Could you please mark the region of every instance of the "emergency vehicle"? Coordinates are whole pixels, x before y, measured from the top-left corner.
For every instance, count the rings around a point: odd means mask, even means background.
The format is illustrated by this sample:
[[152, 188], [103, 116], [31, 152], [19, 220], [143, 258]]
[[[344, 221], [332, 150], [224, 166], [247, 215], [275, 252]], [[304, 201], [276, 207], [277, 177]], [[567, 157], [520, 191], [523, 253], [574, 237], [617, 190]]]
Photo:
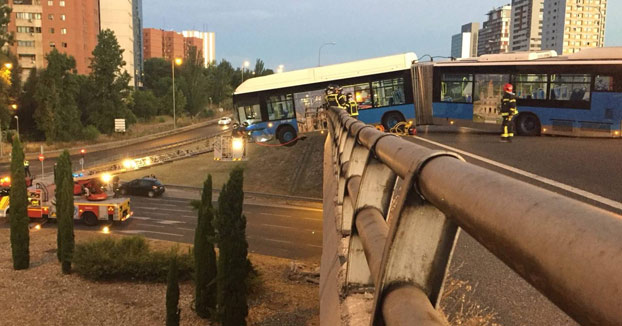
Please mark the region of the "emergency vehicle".
[[[91, 226], [97, 225], [101, 221], [105, 221], [110, 222], [117, 221], [121, 222], [127, 220], [133, 214], [130, 208], [130, 198], [113, 198], [109, 197], [103, 200], [99, 199], [96, 201], [90, 200], [83, 196], [79, 195], [74, 197], [74, 220], [82, 220], [84, 224]], [[28, 188], [28, 216], [33, 219], [56, 219], [55, 197], [54, 192], [56, 186], [52, 184], [47, 186], [42, 183], [37, 183], [33, 186]], [[8, 193], [0, 198], [0, 217], [6, 217], [9, 213], [9, 200]]]

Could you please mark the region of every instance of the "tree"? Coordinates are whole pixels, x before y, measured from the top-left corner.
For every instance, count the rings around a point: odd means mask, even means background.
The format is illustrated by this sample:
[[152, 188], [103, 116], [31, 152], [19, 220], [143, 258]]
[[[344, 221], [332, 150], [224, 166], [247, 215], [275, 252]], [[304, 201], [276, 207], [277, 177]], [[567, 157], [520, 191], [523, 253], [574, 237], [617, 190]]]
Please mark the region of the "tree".
[[217, 288], [218, 292], [218, 306], [219, 316], [223, 326], [245, 326], [248, 312], [246, 280], [249, 270], [247, 255], [248, 246], [245, 233], [246, 225], [246, 217], [242, 214], [243, 200], [243, 168], [237, 167], [231, 171], [228, 182], [223, 187], [218, 202], [219, 207], [214, 224], [217, 234], [217, 239], [219, 247]]
[[0, 48], [4, 48], [5, 44], [13, 44], [14, 38], [14, 34], [8, 31], [8, 25], [10, 20], [12, 9], [8, 4], [8, 0], [0, 0]]
[[212, 223], [214, 216], [214, 209], [212, 205], [212, 178], [209, 174], [204, 183], [201, 200], [193, 203], [198, 212], [198, 219], [195, 233], [194, 248], [196, 281], [195, 284], [195, 309], [198, 315], [202, 318], [209, 318], [214, 310], [215, 312], [217, 301], [216, 290], [216, 278], [217, 274], [216, 255], [213, 244], [215, 233]]
[[194, 116], [207, 106], [208, 98], [208, 94], [206, 91], [208, 82], [207, 77], [204, 72], [203, 60], [200, 53], [195, 46], [190, 46], [187, 56], [180, 70], [181, 70], [179, 82], [180, 88], [183, 92], [187, 100], [185, 108], [188, 113]]
[[232, 96], [234, 88], [238, 86], [241, 80], [237, 78], [237, 83], [233, 84], [233, 80], [239, 76], [240, 76], [240, 72], [235, 71], [229, 62], [223, 59], [218, 65], [210, 65], [207, 70], [208, 78], [208, 87], [210, 95], [215, 103], [219, 103]]
[[28, 229], [29, 218], [27, 214], [27, 207], [28, 203], [25, 179], [24, 158], [24, 154], [19, 137], [13, 137], [13, 143], [11, 165], [11, 178], [12, 182], [10, 192], [10, 233], [13, 263], [14, 270], [28, 269], [29, 265], [29, 227]]
[[166, 326], [178, 326], [180, 321], [180, 310], [178, 306], [179, 300], [179, 292], [178, 275], [177, 258], [175, 255], [171, 260], [168, 273], [167, 280], [166, 303]]
[[148, 119], [156, 115], [162, 111], [162, 104], [160, 100], [155, 96], [151, 90], [138, 90], [133, 92], [133, 106], [132, 110], [135, 115], [140, 118]]
[[38, 130], [34, 117], [38, 104], [35, 98], [35, 95], [39, 87], [40, 79], [40, 72], [34, 68], [30, 73], [26, 81], [23, 86], [23, 91], [18, 98], [18, 108], [17, 115], [19, 116], [20, 132], [23, 135], [28, 135], [28, 139], [35, 140], [45, 140], [45, 135]]
[[150, 58], [145, 61], [144, 66], [144, 88], [153, 92], [155, 96], [160, 98], [166, 95], [172, 83], [171, 63], [162, 58]]
[[93, 87], [93, 93], [90, 103], [86, 108], [86, 115], [88, 124], [95, 125], [102, 133], [112, 133], [114, 130], [114, 119], [119, 118], [125, 118], [127, 123], [135, 122], [135, 117], [128, 107], [129, 98], [131, 89], [129, 85], [131, 77], [123, 68], [126, 64], [123, 58], [123, 50], [120, 46], [113, 31], [107, 29], [102, 31], [98, 35], [98, 44], [92, 52], [93, 56], [90, 67], [91, 71], [89, 79]]
[[47, 68], [41, 73], [40, 81], [36, 87], [35, 96], [37, 107], [34, 113], [34, 118], [38, 129], [44, 132], [47, 141], [67, 141], [75, 139], [77, 135], [81, 134], [82, 126], [80, 119], [80, 114], [76, 102], [76, 97], [79, 91], [79, 86], [75, 72], [76, 63], [74, 58], [58, 51], [54, 49], [45, 56], [48, 63]]
[[[186, 98], [184, 94], [176, 84], [175, 109], [175, 114], [178, 119], [185, 111], [186, 102]], [[167, 94], [161, 100], [162, 109], [160, 113], [161, 114], [173, 115], [173, 109], [172, 88], [172, 84]]]
[[56, 169], [56, 198], [57, 202], [56, 207], [58, 227], [57, 236], [57, 256], [62, 266], [62, 272], [68, 275], [71, 271], [71, 265], [75, 244], [73, 226], [74, 205], [73, 194], [73, 180], [71, 167], [70, 154], [66, 149], [59, 158]]

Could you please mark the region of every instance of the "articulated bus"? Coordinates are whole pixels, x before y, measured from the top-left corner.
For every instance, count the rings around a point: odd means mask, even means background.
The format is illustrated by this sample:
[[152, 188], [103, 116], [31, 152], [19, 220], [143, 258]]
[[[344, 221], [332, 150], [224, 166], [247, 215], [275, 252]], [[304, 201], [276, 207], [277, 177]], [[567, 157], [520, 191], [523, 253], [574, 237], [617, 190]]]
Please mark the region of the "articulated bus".
[[416, 57], [414, 53], [402, 54], [287, 72], [253, 78], [245, 81], [234, 91], [233, 100], [238, 122], [244, 126], [247, 133], [255, 142], [265, 142], [275, 138], [282, 144], [289, 143], [296, 139], [298, 134], [324, 128], [325, 114], [323, 107], [325, 96], [325, 90], [330, 83], [341, 86], [344, 94], [352, 93], [358, 104], [360, 121], [372, 124], [383, 124], [387, 130], [399, 122], [414, 118], [414, 109], [413, 105], [411, 67]]
[[588, 49], [565, 56], [557, 56], [554, 51], [527, 52], [487, 55], [476, 58], [460, 59], [456, 61], [415, 63], [412, 68], [416, 117], [416, 125], [437, 124], [447, 124], [485, 129], [500, 130], [501, 119], [499, 113], [504, 84], [511, 83], [518, 98], [517, 103], [519, 113], [514, 119], [518, 135], [554, 134], [559, 135], [593, 137], [620, 137], [622, 125], [622, 47]]

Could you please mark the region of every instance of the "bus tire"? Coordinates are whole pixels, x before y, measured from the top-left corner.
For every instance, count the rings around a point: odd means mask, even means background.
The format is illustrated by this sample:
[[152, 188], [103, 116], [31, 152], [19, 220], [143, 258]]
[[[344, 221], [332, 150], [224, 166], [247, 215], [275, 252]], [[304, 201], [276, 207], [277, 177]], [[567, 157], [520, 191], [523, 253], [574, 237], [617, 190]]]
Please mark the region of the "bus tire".
[[397, 124], [397, 123], [405, 121], [405, 119], [403, 115], [399, 112], [395, 111], [393, 111], [385, 113], [382, 119], [382, 125], [384, 126], [385, 130], [391, 130], [391, 128]]
[[292, 126], [288, 125], [282, 125], [277, 131], [277, 138], [281, 144], [290, 143], [286, 146], [290, 146], [295, 145], [296, 141], [291, 141], [297, 138], [297, 134], [295, 130]]
[[82, 215], [82, 219], [84, 224], [88, 226], [95, 226], [98, 224], [98, 220], [96, 215], [94, 213], [90, 212], [84, 212]]
[[539, 136], [541, 132], [541, 124], [538, 118], [534, 114], [528, 113], [522, 113], [524, 114], [519, 114], [515, 122], [516, 126], [517, 134], [523, 136]]

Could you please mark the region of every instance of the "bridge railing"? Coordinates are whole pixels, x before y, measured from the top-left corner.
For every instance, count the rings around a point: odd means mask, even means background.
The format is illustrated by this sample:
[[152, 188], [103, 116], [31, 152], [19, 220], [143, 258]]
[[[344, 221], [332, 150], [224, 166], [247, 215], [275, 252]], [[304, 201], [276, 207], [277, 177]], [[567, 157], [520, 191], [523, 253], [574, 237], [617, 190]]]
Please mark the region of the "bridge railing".
[[[325, 172], [325, 219], [334, 219], [338, 233], [349, 241], [346, 252], [345, 284], [340, 285], [342, 299], [351, 292], [372, 288], [374, 292], [371, 325], [445, 325], [437, 310], [446, 273], [457, 237], [458, 228], [464, 230], [579, 323], [586, 325], [622, 325], [622, 217], [606, 211], [468, 163], [456, 154], [428, 149], [390, 134], [381, 132], [350, 117], [342, 110], [332, 107], [329, 111], [329, 135], [325, 149], [332, 149], [332, 156], [325, 155], [325, 167], [333, 165], [336, 198], [327, 198], [327, 185]], [[327, 217], [327, 205], [334, 205], [336, 214]], [[326, 288], [327, 272], [320, 289]], [[328, 251], [326, 231], [324, 251]]]

